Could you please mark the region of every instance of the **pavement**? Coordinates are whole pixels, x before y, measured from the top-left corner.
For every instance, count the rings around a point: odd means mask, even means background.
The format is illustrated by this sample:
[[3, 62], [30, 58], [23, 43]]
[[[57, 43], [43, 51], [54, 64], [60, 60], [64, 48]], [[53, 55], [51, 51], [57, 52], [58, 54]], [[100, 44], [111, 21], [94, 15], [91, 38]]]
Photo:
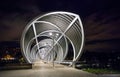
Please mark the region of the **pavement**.
[[28, 69], [14, 70], [8, 70], [0, 71], [0, 77], [97, 77], [97, 75], [82, 71], [83, 70], [80, 70], [70, 67], [58, 64], [54, 64], [54, 68], [52, 63], [46, 64], [45, 64], [41, 62], [42, 63], [36, 63], [34, 64], [32, 69]]

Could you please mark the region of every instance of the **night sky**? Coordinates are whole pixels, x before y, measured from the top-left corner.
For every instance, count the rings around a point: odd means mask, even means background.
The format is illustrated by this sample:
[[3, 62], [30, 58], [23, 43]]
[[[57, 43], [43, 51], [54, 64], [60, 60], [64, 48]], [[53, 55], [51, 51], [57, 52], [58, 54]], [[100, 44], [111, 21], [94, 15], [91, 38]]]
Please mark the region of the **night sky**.
[[0, 42], [7, 41], [13, 41], [20, 40], [22, 32], [27, 23], [35, 17], [44, 13], [55, 11], [66, 11], [75, 13], [80, 15], [81, 19], [82, 20], [85, 32], [85, 51], [90, 51], [95, 52], [93, 51], [102, 52], [111, 52], [120, 51], [120, 4], [119, 0], [0, 0]]

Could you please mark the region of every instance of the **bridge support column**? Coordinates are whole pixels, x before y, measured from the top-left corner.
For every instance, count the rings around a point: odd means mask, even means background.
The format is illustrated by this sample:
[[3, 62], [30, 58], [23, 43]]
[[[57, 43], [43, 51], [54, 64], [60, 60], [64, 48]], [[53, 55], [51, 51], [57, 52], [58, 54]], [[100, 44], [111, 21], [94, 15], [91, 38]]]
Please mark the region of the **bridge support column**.
[[72, 67], [75, 68], [76, 66], [76, 62], [74, 60], [72, 63]]

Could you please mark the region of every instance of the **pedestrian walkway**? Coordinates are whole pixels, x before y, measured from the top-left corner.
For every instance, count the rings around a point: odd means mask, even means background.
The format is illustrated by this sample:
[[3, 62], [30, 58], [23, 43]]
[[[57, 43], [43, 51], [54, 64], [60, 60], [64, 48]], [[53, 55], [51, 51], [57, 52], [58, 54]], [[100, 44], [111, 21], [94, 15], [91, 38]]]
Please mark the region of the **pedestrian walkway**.
[[39, 62], [34, 64], [32, 69], [13, 70], [0, 71], [0, 77], [96, 77], [98, 76], [87, 72], [85, 72], [81, 70], [80, 70], [70, 67], [58, 64], [55, 64], [53, 68], [53, 64], [52, 63], [48, 63], [48, 64], [43, 62]]

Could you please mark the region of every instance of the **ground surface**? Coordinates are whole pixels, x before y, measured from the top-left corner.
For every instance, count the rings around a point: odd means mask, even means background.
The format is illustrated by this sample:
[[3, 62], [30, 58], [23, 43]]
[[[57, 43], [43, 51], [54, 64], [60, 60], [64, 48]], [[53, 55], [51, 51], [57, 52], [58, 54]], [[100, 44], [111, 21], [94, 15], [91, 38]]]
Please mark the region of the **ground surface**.
[[8, 70], [0, 71], [0, 77], [98, 77], [95, 75], [90, 73], [75, 69], [75, 68], [65, 66], [57, 64], [55, 64], [54, 68], [52, 64], [37, 63], [33, 66], [33, 69], [28, 69], [14, 70]]

